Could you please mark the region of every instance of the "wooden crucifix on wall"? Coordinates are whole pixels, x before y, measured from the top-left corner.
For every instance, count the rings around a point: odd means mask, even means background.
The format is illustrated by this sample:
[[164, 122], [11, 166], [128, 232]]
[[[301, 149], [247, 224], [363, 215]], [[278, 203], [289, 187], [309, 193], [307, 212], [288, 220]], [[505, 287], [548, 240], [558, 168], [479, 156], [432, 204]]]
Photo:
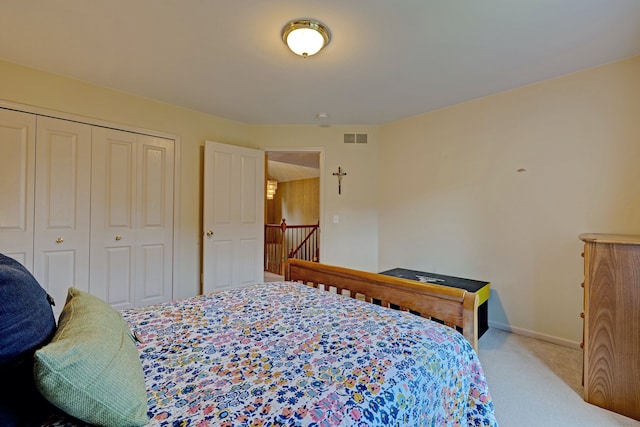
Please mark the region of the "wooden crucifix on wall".
[[338, 167], [338, 171], [333, 173], [334, 176], [337, 176], [338, 180], [338, 194], [341, 194], [341, 183], [342, 177], [348, 175], [340, 168], [342, 167]]

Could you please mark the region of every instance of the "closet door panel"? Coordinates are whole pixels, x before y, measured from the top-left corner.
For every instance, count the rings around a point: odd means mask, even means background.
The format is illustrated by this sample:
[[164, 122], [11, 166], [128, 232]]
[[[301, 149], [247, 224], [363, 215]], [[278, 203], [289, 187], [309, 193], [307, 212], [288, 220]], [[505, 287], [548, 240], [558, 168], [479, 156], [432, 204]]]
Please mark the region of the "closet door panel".
[[105, 262], [103, 274], [107, 285], [106, 293], [103, 298], [113, 307], [119, 309], [130, 308], [134, 306], [131, 296], [133, 287], [132, 278], [133, 265], [132, 264], [134, 248], [131, 246], [120, 246], [116, 247], [107, 247], [103, 248], [101, 261]]
[[[54, 298], [55, 304], [53, 307], [54, 313], [57, 317], [61, 311], [65, 304], [67, 291], [70, 286], [81, 288], [84, 286], [75, 286], [76, 279], [77, 251], [71, 250], [38, 251], [36, 247], [36, 258], [35, 263], [38, 267], [38, 274], [36, 278], [43, 288], [45, 288], [48, 294]], [[87, 283], [85, 280], [84, 285], [86, 291]], [[88, 272], [88, 265], [85, 266]]]
[[148, 305], [170, 300], [171, 294], [165, 298], [166, 293], [165, 286], [167, 282], [164, 269], [165, 255], [165, 245], [159, 244], [157, 245], [142, 245], [139, 252], [140, 254], [138, 266], [140, 269], [141, 276], [139, 279], [140, 286], [138, 289], [137, 301], [138, 305]]
[[91, 126], [84, 124], [45, 117], [38, 117], [37, 129], [35, 189], [34, 256], [34, 274], [37, 280], [58, 303], [55, 310], [59, 312], [64, 304], [68, 288], [72, 286], [84, 290], [88, 290], [89, 274], [90, 200], [91, 162]]
[[90, 292], [99, 297], [118, 309], [135, 307], [135, 290], [136, 241], [135, 220], [137, 190], [136, 185], [137, 135], [127, 132], [93, 127], [91, 211]]
[[0, 252], [19, 261], [32, 272], [33, 265], [33, 247], [34, 179], [36, 128], [36, 117], [32, 114], [0, 109]]
[[148, 305], [168, 301], [172, 298], [173, 198], [174, 141], [148, 136], [139, 136], [139, 161], [137, 165], [139, 195], [138, 199], [136, 233], [138, 249], [137, 256], [140, 260], [137, 265], [137, 282], [142, 286], [136, 287], [136, 305]]

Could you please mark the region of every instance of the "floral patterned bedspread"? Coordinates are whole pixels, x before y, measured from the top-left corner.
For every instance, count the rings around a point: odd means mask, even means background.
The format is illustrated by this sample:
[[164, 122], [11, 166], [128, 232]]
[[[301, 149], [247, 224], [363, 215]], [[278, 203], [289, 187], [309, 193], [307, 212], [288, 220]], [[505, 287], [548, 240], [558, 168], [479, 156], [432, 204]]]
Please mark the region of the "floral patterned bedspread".
[[270, 283], [185, 299], [179, 302], [123, 311], [123, 315], [141, 339], [139, 346], [148, 392], [150, 426], [497, 426], [492, 403], [481, 366], [473, 349], [463, 336], [452, 329], [416, 316], [318, 290], [296, 283]]

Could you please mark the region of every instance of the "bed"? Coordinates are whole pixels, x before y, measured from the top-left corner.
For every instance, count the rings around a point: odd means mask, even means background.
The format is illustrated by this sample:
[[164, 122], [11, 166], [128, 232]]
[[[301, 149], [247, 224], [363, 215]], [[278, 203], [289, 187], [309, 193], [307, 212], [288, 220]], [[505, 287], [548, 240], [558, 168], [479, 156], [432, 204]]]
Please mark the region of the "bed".
[[[143, 398], [148, 425], [163, 426], [496, 426], [493, 405], [482, 369], [474, 349], [476, 343], [473, 312], [477, 307], [477, 297], [464, 291], [316, 263], [294, 261], [287, 264], [285, 281], [214, 293], [144, 308], [125, 310], [120, 313], [127, 332], [131, 331], [136, 339], [134, 356], [140, 360]], [[55, 408], [43, 424], [54, 426], [81, 426], [86, 424]], [[128, 403], [135, 398], [123, 395], [130, 389], [119, 384], [115, 395]], [[67, 320], [61, 318], [59, 328], [67, 328]], [[138, 374], [122, 374], [124, 382]], [[100, 381], [99, 391], [107, 387]], [[89, 313], [101, 310], [92, 306]], [[438, 322], [423, 317], [435, 317]]]

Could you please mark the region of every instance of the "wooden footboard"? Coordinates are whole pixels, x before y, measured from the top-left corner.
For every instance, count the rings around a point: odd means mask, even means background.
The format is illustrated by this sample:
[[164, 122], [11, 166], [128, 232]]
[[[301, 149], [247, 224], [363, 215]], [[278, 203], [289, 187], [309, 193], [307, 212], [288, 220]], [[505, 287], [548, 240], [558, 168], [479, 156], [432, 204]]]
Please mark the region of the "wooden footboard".
[[285, 264], [285, 280], [300, 282], [329, 291], [333, 288], [337, 293], [354, 298], [360, 297], [368, 302], [379, 302], [383, 306], [412, 312], [423, 317], [436, 319], [451, 327], [457, 328], [477, 351], [477, 322], [478, 297], [474, 292], [432, 284], [427, 284], [395, 277], [306, 261], [291, 259]]

